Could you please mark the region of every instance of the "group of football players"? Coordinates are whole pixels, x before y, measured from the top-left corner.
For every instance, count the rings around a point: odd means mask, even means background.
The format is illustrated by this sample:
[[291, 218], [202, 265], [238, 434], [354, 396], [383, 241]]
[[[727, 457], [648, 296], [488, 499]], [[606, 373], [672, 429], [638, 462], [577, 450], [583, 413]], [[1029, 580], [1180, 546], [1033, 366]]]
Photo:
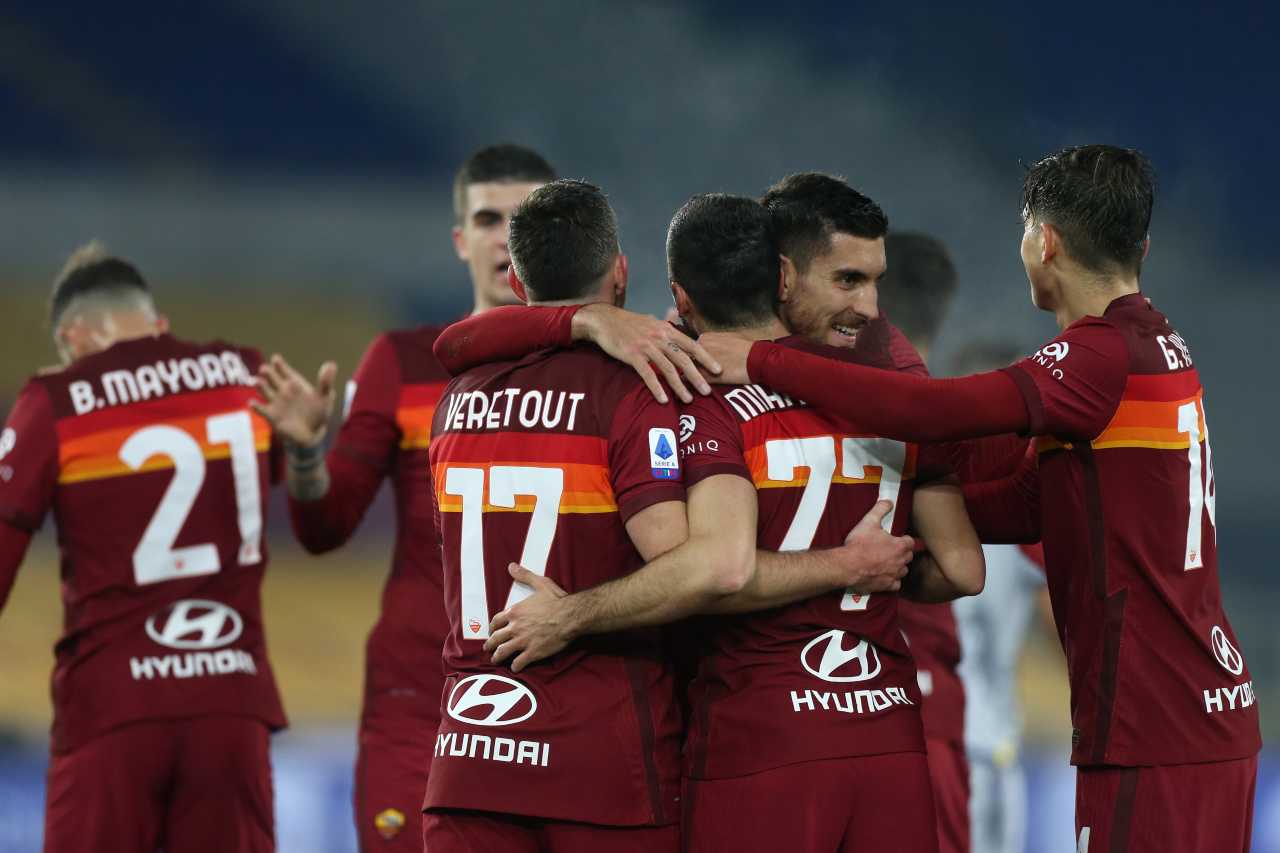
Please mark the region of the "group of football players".
[[[261, 851], [275, 848], [268, 734], [286, 724], [266, 652], [260, 605], [267, 491], [283, 478], [295, 534], [314, 553], [337, 548], [354, 533], [385, 477], [396, 495], [396, 544], [379, 620], [370, 637], [353, 804], [362, 851], [962, 851], [970, 849], [958, 640], [948, 601], [981, 592], [988, 571], [981, 543], [1043, 542], [1050, 597], [1070, 679], [1078, 851], [1247, 851], [1260, 736], [1251, 680], [1220, 602], [1213, 473], [1202, 389], [1188, 345], [1138, 288], [1153, 203], [1152, 169], [1140, 152], [1100, 145], [1066, 149], [1038, 161], [1024, 175], [1021, 252], [1036, 307], [1053, 312], [1063, 333], [1015, 365], [958, 379], [931, 379], [923, 362], [951, 273], [935, 240], [891, 234], [883, 208], [839, 178], [811, 172], [787, 176], [759, 197], [695, 195], [672, 218], [665, 250], [678, 326], [622, 310], [629, 277], [613, 209], [598, 186], [558, 177], [535, 151], [504, 144], [474, 153], [454, 181], [455, 251], [471, 270], [476, 311], [458, 324], [385, 333], [372, 343], [348, 386], [340, 430], [326, 442], [337, 393], [332, 362], [309, 382], [283, 358], [221, 341], [197, 345], [172, 336], [139, 269], [93, 245], [74, 255], [55, 283], [49, 320], [64, 367], [32, 377], [0, 433], [0, 604], [34, 533], [52, 508], [61, 552], [65, 631], [57, 646], [45, 840], [46, 851]], [[908, 326], [905, 334], [884, 314], [880, 288]]]

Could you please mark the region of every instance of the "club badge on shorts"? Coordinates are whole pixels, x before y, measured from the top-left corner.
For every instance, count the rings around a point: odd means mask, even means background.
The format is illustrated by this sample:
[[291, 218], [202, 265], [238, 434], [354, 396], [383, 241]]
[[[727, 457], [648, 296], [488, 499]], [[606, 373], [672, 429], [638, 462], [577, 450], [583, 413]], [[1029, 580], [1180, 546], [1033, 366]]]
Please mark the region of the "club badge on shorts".
[[395, 838], [402, 830], [406, 821], [404, 813], [394, 808], [388, 808], [377, 814], [375, 818], [375, 827], [382, 838], [389, 841]]
[[657, 479], [678, 479], [680, 475], [678, 456], [676, 452], [676, 436], [673, 430], [666, 428], [651, 428], [648, 435], [652, 476]]

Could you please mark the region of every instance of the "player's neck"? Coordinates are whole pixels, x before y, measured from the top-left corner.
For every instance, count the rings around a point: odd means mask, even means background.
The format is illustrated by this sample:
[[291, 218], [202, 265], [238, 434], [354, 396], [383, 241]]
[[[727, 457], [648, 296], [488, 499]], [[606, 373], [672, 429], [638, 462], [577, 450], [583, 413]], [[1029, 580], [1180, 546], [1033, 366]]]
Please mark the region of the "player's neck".
[[709, 327], [705, 330], [727, 334], [749, 341], [766, 340], [770, 341], [789, 336], [791, 333], [778, 318], [774, 318], [769, 321], [758, 325], [719, 328]]
[[1054, 310], [1056, 320], [1059, 327], [1064, 329], [1087, 316], [1102, 316], [1111, 302], [1121, 297], [1139, 292], [1139, 283], [1137, 277], [1107, 277], [1073, 282], [1062, 287], [1060, 294], [1060, 301]]

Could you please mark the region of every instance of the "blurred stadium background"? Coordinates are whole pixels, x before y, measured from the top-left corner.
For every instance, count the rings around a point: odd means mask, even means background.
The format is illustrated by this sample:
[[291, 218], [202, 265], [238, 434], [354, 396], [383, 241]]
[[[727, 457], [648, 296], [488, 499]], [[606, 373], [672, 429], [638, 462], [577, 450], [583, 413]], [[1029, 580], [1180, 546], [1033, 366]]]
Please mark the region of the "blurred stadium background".
[[[1276, 475], [1268, 425], [1280, 416], [1273, 369], [1274, 318], [1280, 315], [1273, 145], [1276, 111], [1255, 99], [1280, 85], [1272, 40], [1280, 19], [1273, 3], [1156, 14], [1114, 3], [1103, 14], [1059, 9], [1047, 20], [1007, 0], [975, 8], [882, 2], [778, 4], [743, 0], [690, 3], [310, 3], [299, 0], [193, 0], [180, 4], [17, 1], [0, 6], [0, 411], [6, 411], [28, 373], [55, 359], [43, 319], [46, 289], [70, 249], [94, 236], [141, 266], [181, 336], [229, 338], [285, 353], [307, 370], [335, 357], [347, 375], [376, 330], [459, 316], [469, 307], [470, 284], [449, 243], [451, 173], [476, 146], [518, 140], [545, 153], [563, 174], [599, 182], [613, 198], [632, 265], [632, 308], [665, 311], [663, 240], [669, 215], [693, 191], [756, 193], [789, 170], [820, 169], [842, 174], [882, 203], [896, 228], [928, 231], [947, 241], [962, 281], [934, 366], [946, 373], [950, 353], [973, 339], [1009, 339], [1029, 349], [1053, 333], [1052, 320], [1031, 308], [1017, 252], [1020, 163], [1067, 144], [1104, 141], [1143, 148], [1153, 157], [1161, 180], [1144, 286], [1191, 343], [1210, 397], [1224, 591], [1259, 693], [1267, 742], [1280, 738]], [[296, 546], [277, 502], [272, 529], [273, 560], [265, 591], [270, 647], [294, 727], [275, 741], [280, 849], [321, 853], [353, 850], [348, 791], [365, 642], [387, 566], [392, 522], [385, 503], [346, 550], [310, 559]], [[30, 555], [0, 621], [0, 851], [39, 849], [53, 641], [60, 629], [56, 552], [47, 526]], [[1065, 679], [1056, 641], [1045, 628], [1034, 636], [1022, 666], [1032, 794], [1029, 852], [1073, 850]], [[1280, 753], [1268, 751], [1260, 784], [1254, 850], [1280, 852]]]

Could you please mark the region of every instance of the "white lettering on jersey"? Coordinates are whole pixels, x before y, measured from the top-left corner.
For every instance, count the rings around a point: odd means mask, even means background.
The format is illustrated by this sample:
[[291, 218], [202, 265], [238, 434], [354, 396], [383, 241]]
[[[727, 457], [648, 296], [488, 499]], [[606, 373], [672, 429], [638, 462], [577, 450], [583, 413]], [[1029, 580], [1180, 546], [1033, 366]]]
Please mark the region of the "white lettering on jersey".
[[16, 431], [11, 427], [7, 427], [0, 434], [0, 460], [2, 460], [13, 450], [16, 445]]
[[218, 354], [207, 353], [194, 357], [173, 358], [129, 369], [107, 371], [100, 376], [101, 396], [96, 393], [92, 382], [81, 380], [70, 383], [68, 389], [74, 411], [79, 415], [108, 406], [124, 405], [188, 391], [195, 391], [224, 386], [252, 386], [254, 381], [238, 352], [228, 350]]
[[739, 386], [726, 393], [724, 398], [744, 421], [748, 421], [766, 412], [797, 407], [800, 403], [785, 395], [779, 394], [759, 385], [752, 384]]
[[446, 400], [445, 430], [508, 430], [514, 421], [526, 428], [565, 429], [572, 432], [576, 425], [576, 416], [579, 406], [585, 398], [585, 393], [547, 390], [524, 390], [517, 388], [507, 388], [495, 392], [475, 391], [451, 393]]

